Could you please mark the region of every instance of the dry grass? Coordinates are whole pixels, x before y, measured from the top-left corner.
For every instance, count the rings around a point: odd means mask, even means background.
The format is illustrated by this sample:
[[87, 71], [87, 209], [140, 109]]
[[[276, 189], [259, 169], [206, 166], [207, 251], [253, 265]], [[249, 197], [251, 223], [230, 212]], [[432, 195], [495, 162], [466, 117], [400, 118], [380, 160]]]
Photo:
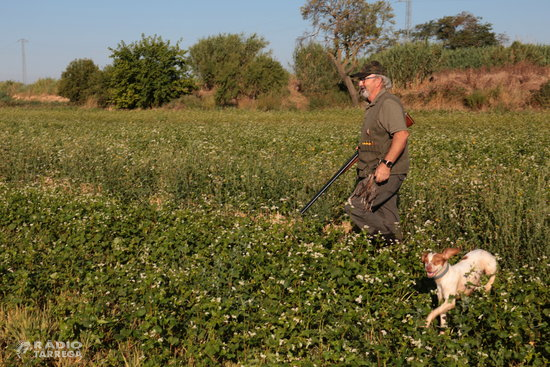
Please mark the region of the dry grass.
[[110, 364], [106, 360], [113, 360], [115, 356], [121, 356], [125, 367], [141, 366], [145, 357], [138, 344], [127, 341], [119, 344], [117, 349], [106, 352], [94, 353], [92, 349], [94, 342], [88, 333], [83, 333], [78, 341], [83, 345], [79, 350], [83, 358], [77, 357], [45, 358], [38, 356], [31, 350], [17, 356], [16, 348], [22, 342], [28, 342], [32, 343], [39, 341], [44, 344], [50, 341], [54, 343], [58, 341], [68, 342], [59, 338], [59, 319], [53, 310], [54, 306], [50, 303], [41, 308], [29, 306], [12, 306], [0, 305], [0, 366], [35, 364], [37, 358], [47, 365], [56, 367], [73, 366], [105, 366]]
[[520, 63], [515, 65], [489, 69], [485, 68], [477, 69], [443, 71], [433, 75], [430, 79], [422, 83], [418, 83], [407, 89], [395, 90], [402, 97], [409, 108], [451, 109], [456, 110], [465, 110], [469, 109], [466, 99], [476, 93], [481, 97], [483, 104], [480, 109], [484, 110], [499, 107], [511, 110], [516, 110], [528, 107], [532, 93], [540, 89], [542, 85], [550, 79], [550, 67], [537, 66], [525, 63]]
[[69, 102], [69, 99], [56, 95], [41, 94], [37, 95], [21, 94], [15, 94], [11, 97], [16, 100], [27, 101], [33, 101], [46, 103], [57, 102], [61, 103], [65, 103]]

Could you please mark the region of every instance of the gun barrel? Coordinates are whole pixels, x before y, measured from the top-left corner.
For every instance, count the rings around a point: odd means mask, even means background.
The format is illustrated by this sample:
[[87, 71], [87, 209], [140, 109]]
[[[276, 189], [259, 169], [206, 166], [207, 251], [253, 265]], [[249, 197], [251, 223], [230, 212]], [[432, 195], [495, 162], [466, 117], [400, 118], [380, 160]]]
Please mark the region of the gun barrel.
[[355, 152], [350, 158], [332, 177], [321, 189], [320, 191], [316, 193], [314, 197], [301, 209], [300, 213], [303, 215], [333, 183], [354, 164], [358, 161], [358, 152]]

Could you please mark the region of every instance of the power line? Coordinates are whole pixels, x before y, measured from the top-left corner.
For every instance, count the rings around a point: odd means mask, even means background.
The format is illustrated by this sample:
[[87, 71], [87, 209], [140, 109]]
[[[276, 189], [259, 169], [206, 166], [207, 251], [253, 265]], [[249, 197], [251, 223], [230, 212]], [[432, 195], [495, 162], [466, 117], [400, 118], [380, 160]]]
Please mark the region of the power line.
[[25, 49], [25, 43], [29, 42], [28, 41], [28, 40], [22, 38], [17, 41], [21, 43], [22, 61], [22, 80], [23, 84], [26, 84], [27, 80], [26, 60]]

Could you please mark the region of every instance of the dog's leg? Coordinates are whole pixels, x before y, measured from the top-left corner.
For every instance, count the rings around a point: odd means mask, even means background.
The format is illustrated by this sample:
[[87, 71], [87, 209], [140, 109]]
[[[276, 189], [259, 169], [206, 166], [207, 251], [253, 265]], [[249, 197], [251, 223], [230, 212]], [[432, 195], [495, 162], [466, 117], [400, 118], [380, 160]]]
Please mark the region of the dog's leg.
[[496, 275], [497, 271], [497, 264], [496, 259], [493, 258], [493, 261], [489, 262], [488, 266], [485, 267], [484, 272], [486, 275], [490, 275], [490, 277], [487, 283], [484, 287], [484, 288], [487, 293], [490, 292], [490, 291], [495, 280]]
[[484, 287], [485, 291], [488, 293], [489, 293], [495, 280], [496, 275], [494, 273], [489, 279], [487, 283]]
[[444, 318], [441, 319], [442, 323], [442, 326], [446, 325], [446, 316], [445, 314], [450, 310], [454, 308], [456, 303], [454, 296], [452, 296], [451, 300], [450, 297], [446, 297], [445, 300], [442, 305], [431, 311], [427, 318], [426, 323], [426, 327], [428, 327], [431, 323], [437, 316], [444, 315]]

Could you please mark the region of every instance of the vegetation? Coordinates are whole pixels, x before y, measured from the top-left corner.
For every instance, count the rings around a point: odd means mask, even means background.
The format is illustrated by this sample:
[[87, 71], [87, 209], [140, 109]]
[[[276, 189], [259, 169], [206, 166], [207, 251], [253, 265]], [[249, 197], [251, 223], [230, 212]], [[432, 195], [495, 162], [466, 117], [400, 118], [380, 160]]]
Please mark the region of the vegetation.
[[491, 68], [515, 65], [521, 63], [527, 63], [540, 66], [550, 65], [550, 46], [538, 45], [527, 45], [516, 42], [508, 47], [499, 46], [474, 48], [464, 48], [452, 50], [448, 50], [439, 45], [421, 42], [398, 45], [374, 55], [370, 58], [380, 61], [383, 65], [387, 65], [388, 72], [397, 86], [406, 87], [415, 82], [422, 82], [438, 72], [453, 70]]
[[294, 73], [298, 82], [299, 91], [309, 99], [309, 105], [312, 109], [329, 106], [344, 105], [349, 105], [349, 94], [346, 90], [326, 49], [320, 44], [313, 42], [299, 44], [296, 48], [293, 55], [294, 65]]
[[52, 78], [41, 78], [32, 84], [26, 85], [22, 83], [13, 81], [8, 81], [0, 82], [0, 91], [10, 96], [18, 94], [27, 95], [54, 95], [58, 94], [58, 87], [59, 81]]
[[180, 49], [179, 44], [171, 46], [169, 41], [165, 41], [159, 36], [146, 37], [142, 34], [142, 40], [128, 45], [122, 41], [115, 50], [110, 47], [113, 64], [109, 71], [108, 81], [110, 102], [114, 107], [126, 109], [159, 107], [173, 99], [189, 93], [196, 87], [188, 74], [184, 50]]
[[78, 59], [71, 62], [61, 76], [61, 80], [59, 82], [59, 95], [68, 98], [71, 102], [82, 105], [91, 97], [96, 95], [99, 93], [100, 85], [100, 74], [101, 72], [98, 66], [90, 59]]
[[533, 94], [532, 101], [534, 104], [539, 106], [543, 108], [550, 108], [550, 81], [549, 81], [542, 85], [540, 89]]
[[492, 30], [492, 25], [489, 23], [480, 23], [482, 17], [476, 17], [472, 14], [467, 12], [462, 12], [455, 16], [447, 16], [421, 24], [415, 26], [415, 30], [412, 34], [413, 40], [424, 40], [422, 41], [434, 40], [440, 42], [444, 48], [453, 49], [473, 47], [479, 47], [494, 46], [502, 44], [506, 37], [502, 35], [496, 35]]
[[453, 50], [443, 50], [442, 57], [437, 70], [459, 69], [478, 68], [491, 68], [517, 64], [522, 62], [540, 66], [546, 66], [550, 65], [550, 45], [539, 45], [523, 44], [519, 42], [515, 42], [508, 47], [498, 46], [478, 48], [469, 48]]
[[349, 76], [359, 65], [359, 58], [371, 49], [384, 43], [387, 39], [388, 28], [393, 22], [393, 14], [391, 5], [384, 1], [377, 1], [370, 3], [364, 0], [335, 1], [331, 0], [308, 0], [301, 9], [302, 17], [312, 23], [313, 30], [309, 37], [324, 37], [325, 46], [331, 58], [342, 81], [348, 90], [352, 102], [355, 106], [359, 104], [359, 97], [356, 87]]
[[[544, 81], [534, 80], [533, 75], [547, 76], [550, 63], [550, 46], [514, 43], [508, 47], [502, 46], [506, 36], [494, 34], [491, 23], [482, 23], [480, 18], [466, 12], [417, 25], [412, 42], [397, 44], [399, 33], [391, 34], [393, 15], [391, 6], [385, 1], [368, 2], [364, 0], [335, 1], [329, 0], [308, 0], [300, 9], [303, 18], [311, 22], [313, 30], [301, 39], [294, 51], [293, 77], [265, 50], [269, 42], [255, 34], [220, 34], [200, 40], [187, 51], [157, 36], [142, 36], [141, 40], [127, 45], [123, 40], [116, 49], [111, 48], [113, 63], [101, 70], [89, 59], [74, 60], [67, 67], [60, 80], [42, 79], [29, 86], [10, 81], [0, 83], [0, 106], [35, 105], [42, 101], [66, 103], [64, 96], [74, 103], [88, 107], [112, 107], [120, 109], [153, 108], [164, 106], [171, 109], [200, 107], [210, 109], [222, 106], [236, 106], [247, 109], [269, 110], [337, 107], [360, 104], [357, 87], [348, 75], [358, 70], [363, 63], [376, 59], [386, 67], [399, 95], [418, 108], [459, 109], [466, 108], [474, 110], [499, 109], [546, 108]], [[509, 72], [528, 69], [526, 75], [510, 74], [508, 84], [518, 81], [520, 85], [505, 91], [505, 83], [494, 81], [483, 84], [470, 76], [481, 73]], [[466, 82], [425, 85], [445, 75], [452, 74], [458, 70], [468, 77]], [[506, 94], [523, 92], [522, 100]]]
[[255, 99], [263, 94], [274, 93], [280, 93], [287, 86], [288, 76], [281, 64], [272, 58], [269, 54], [261, 51], [269, 44], [263, 38], [253, 35], [247, 38], [243, 35], [231, 34], [221, 34], [200, 40], [190, 48], [190, 63], [195, 73], [200, 79], [202, 84], [207, 90], [215, 89], [216, 104], [223, 106], [236, 104], [238, 99], [244, 97]]
[[[401, 209], [406, 237], [405, 245], [381, 249], [363, 234], [346, 233], [342, 224], [347, 219], [341, 207], [353, 184], [352, 173], [340, 179], [303, 219], [297, 211], [352, 152], [362, 112], [356, 109], [316, 112], [184, 111], [116, 111], [64, 109], [51, 110], [3, 108], [0, 112], [0, 137], [3, 141], [0, 168], [0, 365], [21, 363], [13, 349], [22, 340], [75, 340], [80, 341], [85, 365], [272, 365], [277, 364], [316, 365], [545, 365], [549, 361], [544, 337], [548, 334], [548, 230], [545, 200], [549, 168], [548, 113], [472, 113], [416, 112], [412, 140], [413, 168], [402, 190]], [[422, 251], [458, 245], [466, 251], [480, 246], [498, 255], [500, 268], [492, 294], [477, 293], [462, 300], [450, 314], [448, 330], [420, 327], [433, 304], [433, 284], [426, 280], [419, 258]], [[41, 363], [28, 352], [22, 363]]]
[[389, 49], [376, 54], [373, 58], [386, 65], [386, 69], [396, 86], [401, 87], [406, 87], [415, 82], [422, 82], [430, 77], [438, 70], [442, 54], [442, 50], [441, 46], [433, 45], [423, 42], [409, 43], [395, 46]]
[[[438, 74], [461, 73], [465, 75], [475, 73], [474, 69], [483, 74], [500, 72], [510, 74], [508, 80], [501, 83], [503, 89], [507, 82], [521, 75], [521, 83], [530, 78], [530, 73], [543, 75], [547, 73], [543, 68], [550, 65], [550, 46], [522, 44], [517, 41], [508, 47], [499, 46], [475, 48], [446, 49], [441, 45], [424, 42], [412, 42], [397, 45], [375, 54], [363, 62], [376, 60], [385, 65], [394, 84], [403, 94], [424, 93], [415, 89], [420, 84], [438, 77]], [[294, 52], [294, 71], [299, 83], [300, 91], [313, 100], [323, 95], [327, 101], [323, 106], [348, 103], [339, 96], [343, 86], [335, 68], [324, 55], [327, 51], [322, 45], [314, 43], [297, 45]], [[449, 91], [441, 90], [441, 98], [447, 99], [446, 108], [454, 108], [453, 101], [457, 96], [461, 100], [467, 97], [468, 88], [464, 89], [463, 86], [448, 86]], [[491, 85], [488, 89], [481, 91], [487, 95], [494, 95], [497, 85]], [[530, 94], [539, 89], [539, 85], [532, 87], [524, 87], [523, 93]], [[524, 108], [528, 106], [524, 97], [523, 102], [506, 108]], [[469, 88], [477, 89], [476, 80], [471, 79]], [[421, 96], [424, 100], [430, 96]]]

